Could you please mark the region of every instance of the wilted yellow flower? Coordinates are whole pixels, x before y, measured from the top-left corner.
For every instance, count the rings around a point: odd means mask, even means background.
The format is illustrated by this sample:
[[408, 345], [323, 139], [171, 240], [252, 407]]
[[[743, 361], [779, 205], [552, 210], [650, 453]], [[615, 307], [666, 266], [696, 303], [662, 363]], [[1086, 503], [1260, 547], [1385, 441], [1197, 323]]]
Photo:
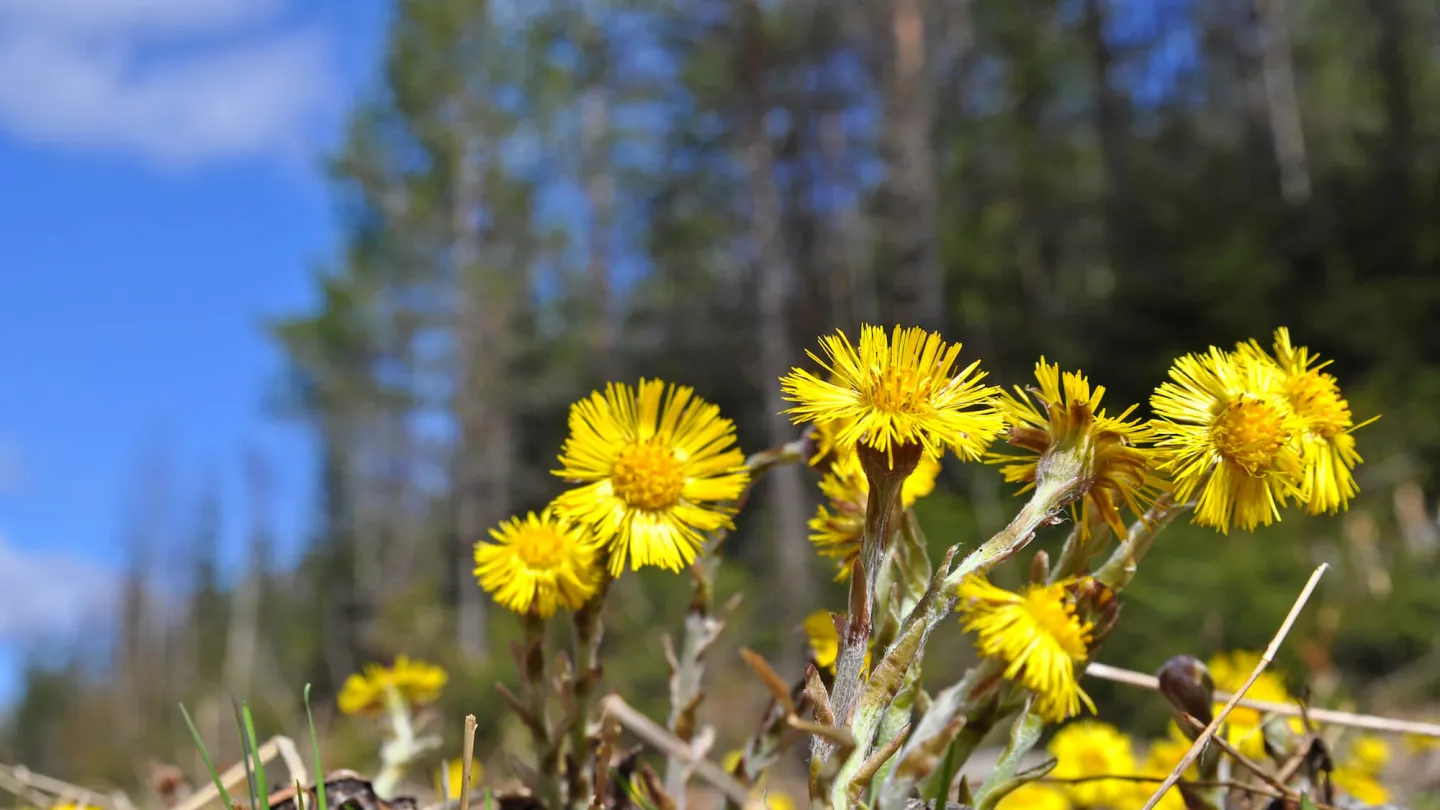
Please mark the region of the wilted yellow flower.
[[742, 454], [735, 446], [735, 424], [720, 415], [718, 407], [694, 396], [693, 389], [642, 378], [637, 389], [614, 383], [571, 406], [569, 432], [560, 460], [563, 467], [554, 474], [585, 484], [559, 496], [551, 507], [565, 517], [588, 526], [610, 549], [609, 573], [619, 576], [629, 558], [632, 570], [648, 565], [679, 571], [692, 562], [703, 541], [702, 533], [732, 526], [733, 502], [744, 491], [750, 477]]
[[1009, 793], [998, 803], [997, 810], [1069, 810], [1072, 806], [1065, 793], [1056, 788], [1030, 781]]
[[1155, 446], [1165, 459], [1159, 470], [1173, 477], [1176, 499], [1184, 503], [1199, 489], [1195, 522], [1214, 527], [1225, 533], [1232, 523], [1245, 530], [1274, 521], [1289, 495], [1297, 495], [1302, 469], [1293, 439], [1304, 426], [1278, 391], [1279, 370], [1270, 365], [1240, 361], [1233, 355], [1212, 346], [1208, 353], [1187, 355], [1178, 359], [1170, 371], [1171, 381], [1160, 384], [1150, 401], [1158, 418], [1151, 425], [1159, 438]]
[[[450, 799], [458, 799], [461, 795], [464, 782], [463, 760], [455, 759], [446, 762], [443, 770], [436, 770], [435, 781], [437, 793]], [[483, 778], [483, 769], [480, 763], [472, 760], [470, 784], [472, 792], [479, 785]]]
[[834, 382], [827, 382], [810, 372], [798, 368], [780, 379], [787, 400], [799, 403], [786, 411], [797, 422], [825, 423], [844, 420], [845, 427], [834, 436], [839, 445], [864, 444], [886, 454], [893, 461], [893, 449], [899, 445], [921, 445], [929, 455], [940, 457], [948, 446], [964, 459], [977, 459], [1003, 426], [1003, 418], [993, 402], [998, 389], [980, 384], [985, 374], [978, 369], [978, 361], [957, 372], [955, 368], [961, 345], [948, 345], [938, 333], [927, 333], [924, 329], [895, 327], [889, 340], [881, 326], [863, 325], [858, 350], [842, 332], [821, 338], [825, 360], [810, 351], [809, 356], [833, 375]]
[[596, 565], [600, 549], [585, 530], [555, 516], [549, 508], [538, 516], [532, 512], [525, 517], [513, 517], [489, 532], [496, 543], [477, 543], [474, 550], [475, 574], [480, 585], [499, 603], [517, 613], [533, 612], [542, 617], [550, 617], [560, 606], [569, 611], [577, 609], [596, 593], [601, 575]]
[[[1259, 710], [1238, 705], [1226, 718], [1225, 739], [1251, 759], [1259, 760], [1264, 758], [1263, 715]], [[1216, 655], [1206, 663], [1217, 691], [1235, 692], [1242, 686], [1261, 659], [1260, 652], [1240, 650]], [[1293, 700], [1281, 675], [1268, 668], [1257, 679], [1246, 692], [1246, 698], [1263, 701], [1286, 703]], [[1225, 703], [1216, 701], [1214, 711], [1218, 713]]]
[[[803, 622], [802, 628], [810, 645], [816, 665], [821, 670], [833, 672], [836, 665], [839, 649], [839, 636], [831, 612], [824, 610], [819, 610], [810, 614]], [[868, 649], [862, 667], [867, 672], [871, 662], [870, 651]]]
[[971, 575], [962, 582], [959, 592], [964, 629], [976, 632], [976, 648], [980, 655], [1006, 663], [1004, 677], [1020, 684], [1036, 694], [1035, 710], [1048, 721], [1057, 722], [1078, 714], [1082, 703], [1093, 712], [1095, 706], [1077, 683], [1075, 665], [1086, 657], [1092, 626], [1077, 616], [1074, 598], [1065, 582], [1047, 585], [1029, 585], [1017, 594], [993, 586], [980, 575]]
[[[834, 456], [835, 461], [820, 482], [820, 487], [828, 502], [817, 507], [816, 515], [809, 520], [810, 539], [820, 554], [839, 560], [836, 581], [843, 581], [850, 576], [853, 561], [860, 553], [869, 497], [869, 481], [853, 448], [838, 451]], [[924, 455], [902, 485], [900, 500], [901, 508], [910, 508], [920, 498], [932, 492], [941, 467], [940, 462], [932, 456]]]
[[1245, 359], [1275, 367], [1279, 373], [1278, 385], [1290, 407], [1302, 423], [1302, 429], [1296, 433], [1295, 440], [1303, 467], [1300, 497], [1311, 514], [1334, 513], [1345, 508], [1358, 491], [1352, 470], [1362, 460], [1355, 447], [1354, 430], [1363, 425], [1355, 425], [1349, 404], [1343, 396], [1335, 376], [1322, 371], [1330, 362], [1323, 362], [1307, 348], [1293, 346], [1287, 328], [1279, 327], [1274, 334], [1274, 357], [1268, 354], [1254, 341], [1240, 344], [1238, 351]]
[[1034, 369], [1039, 388], [1027, 391], [1016, 386], [1014, 394], [1001, 391], [1000, 404], [1007, 420], [1009, 444], [1025, 452], [1024, 456], [996, 452], [989, 455], [989, 462], [1002, 464], [1001, 471], [1008, 483], [1025, 483], [1022, 493], [1034, 488], [1041, 460], [1050, 452], [1074, 451], [1084, 463], [1078, 474], [1080, 487], [1084, 494], [1082, 526], [1091, 525], [1087, 515], [1092, 509], [1121, 536], [1127, 529], [1118, 509], [1123, 505], [1137, 515], [1143, 512], [1143, 503], [1152, 499], [1151, 490], [1156, 480], [1149, 470], [1153, 463], [1151, 451], [1140, 445], [1153, 439], [1151, 429], [1137, 420], [1126, 421], [1136, 407], [1132, 405], [1116, 418], [1109, 418], [1099, 406], [1105, 391], [1103, 385], [1092, 388], [1081, 372], [1060, 372], [1058, 364], [1047, 364], [1043, 356]]
[[1374, 776], [1361, 769], [1346, 767], [1338, 767], [1331, 772], [1331, 783], [1348, 795], [1366, 805], [1381, 805], [1389, 802], [1390, 792]]
[[392, 691], [403, 702], [413, 706], [431, 704], [438, 698], [448, 679], [446, 672], [438, 666], [420, 661], [414, 661], [403, 655], [397, 657], [393, 666], [389, 667], [374, 663], [365, 665], [363, 674], [354, 672], [346, 679], [337, 698], [337, 705], [341, 712], [350, 715], [376, 713], [387, 709]]
[[[1132, 740], [1110, 724], [1092, 720], [1083, 720], [1068, 725], [1058, 731], [1049, 743], [1048, 749], [1059, 761], [1050, 776], [1057, 779], [1074, 779], [1099, 776], [1131, 776], [1136, 774]], [[1064, 789], [1075, 803], [1083, 807], [1129, 808], [1127, 801], [1134, 796], [1133, 783], [1127, 780], [1095, 780], [1064, 785]]]

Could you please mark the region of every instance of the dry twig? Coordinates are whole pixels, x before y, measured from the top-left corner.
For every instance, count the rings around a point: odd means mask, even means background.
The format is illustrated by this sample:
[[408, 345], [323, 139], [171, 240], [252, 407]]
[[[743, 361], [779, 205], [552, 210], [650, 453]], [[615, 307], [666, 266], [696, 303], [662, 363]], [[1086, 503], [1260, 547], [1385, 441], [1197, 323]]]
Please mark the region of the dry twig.
[[1329, 565], [1322, 563], [1313, 573], [1248, 678], [1193, 742], [1190, 748], [1141, 810], [1152, 810], [1162, 799], [1166, 793], [1181, 777], [1185, 771], [1199, 755], [1209, 740], [1271, 661]]
[[727, 798], [743, 806], [749, 800], [749, 791], [745, 786], [719, 766], [702, 757], [698, 757], [689, 745], [631, 706], [618, 695], [612, 693], [599, 700], [603, 715], [613, 718], [637, 736], [670, 758], [682, 761], [693, 770], [695, 774], [721, 790]]

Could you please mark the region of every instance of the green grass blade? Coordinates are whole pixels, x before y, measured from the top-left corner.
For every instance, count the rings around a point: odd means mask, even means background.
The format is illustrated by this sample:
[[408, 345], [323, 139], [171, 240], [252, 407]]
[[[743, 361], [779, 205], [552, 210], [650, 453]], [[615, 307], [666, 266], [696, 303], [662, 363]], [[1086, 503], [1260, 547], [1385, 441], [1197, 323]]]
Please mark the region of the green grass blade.
[[214, 766], [207, 749], [185, 706], [181, 702], [179, 706], [193, 741], [210, 775], [219, 795], [225, 803], [227, 808], [233, 807], [234, 803], [224, 786], [217, 771]]
[[232, 698], [232, 704], [241, 740], [242, 760], [247, 780], [248, 789], [252, 810], [260, 810], [260, 805], [254, 771], [251, 766], [253, 751], [254, 747], [246, 732], [246, 727], [239, 703]]
[[266, 775], [265, 765], [259, 753], [258, 736], [256, 735], [252, 712], [247, 703], [242, 701], [241, 706], [246, 731], [255, 754], [254, 764], [256, 779], [260, 794], [268, 807], [268, 799], [270, 788]]
[[304, 689], [304, 701], [312, 748], [315, 773], [315, 781], [318, 810], [327, 810], [324, 773], [322, 768], [320, 750], [312, 712], [310, 698], [311, 684], [307, 683]]

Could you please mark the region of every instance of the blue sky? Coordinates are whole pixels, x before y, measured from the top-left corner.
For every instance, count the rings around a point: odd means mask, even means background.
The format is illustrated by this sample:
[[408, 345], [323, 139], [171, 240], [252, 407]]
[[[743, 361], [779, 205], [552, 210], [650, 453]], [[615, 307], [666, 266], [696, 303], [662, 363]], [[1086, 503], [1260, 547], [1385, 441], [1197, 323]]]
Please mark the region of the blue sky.
[[311, 267], [331, 252], [337, 238], [330, 203], [315, 169], [349, 107], [375, 74], [386, 9], [383, 0], [0, 0], [0, 532], [0, 706], [13, 695], [20, 654], [50, 639], [72, 636], [99, 621], [125, 555], [120, 541], [142, 467], [162, 455], [176, 485], [167, 500], [174, 511], [190, 508], [197, 483], [212, 473], [220, 483], [229, 553], [244, 528], [243, 460], [247, 447], [259, 449], [274, 470], [276, 528], [292, 545], [309, 521], [310, 456], [305, 433], [266, 414], [262, 398], [280, 363], [258, 326], [261, 318], [307, 306]]

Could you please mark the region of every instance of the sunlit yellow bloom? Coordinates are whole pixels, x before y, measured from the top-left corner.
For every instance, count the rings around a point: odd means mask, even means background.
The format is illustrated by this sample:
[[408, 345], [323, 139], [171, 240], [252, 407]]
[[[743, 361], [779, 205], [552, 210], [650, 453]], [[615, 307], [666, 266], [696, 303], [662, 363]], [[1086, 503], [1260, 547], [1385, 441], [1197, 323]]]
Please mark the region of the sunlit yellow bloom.
[[1077, 616], [1074, 598], [1066, 583], [1027, 586], [1018, 594], [995, 587], [978, 575], [970, 575], [958, 589], [964, 629], [976, 632], [976, 648], [980, 655], [1006, 663], [1005, 676], [1035, 693], [1037, 712], [1048, 721], [1056, 722], [1079, 714], [1082, 703], [1093, 712], [1094, 705], [1076, 682], [1075, 665], [1086, 657], [1092, 626]]
[[1413, 754], [1419, 754], [1440, 748], [1440, 739], [1427, 735], [1409, 733], [1402, 735], [1402, 741], [1407, 752]]
[[784, 792], [772, 790], [765, 790], [754, 795], [746, 805], [747, 810], [794, 810], [797, 806], [792, 798]]
[[1375, 735], [1359, 735], [1349, 745], [1349, 765], [1366, 771], [1377, 776], [1391, 760], [1391, 748], [1389, 743], [1385, 738]]
[[721, 768], [728, 773], [733, 773], [742, 760], [744, 753], [743, 749], [733, 749], [725, 754], [721, 761]]
[[1137, 515], [1143, 512], [1143, 504], [1152, 499], [1156, 480], [1150, 470], [1153, 464], [1151, 451], [1141, 445], [1154, 439], [1150, 428], [1137, 420], [1127, 420], [1136, 407], [1132, 406], [1115, 418], [1108, 417], [1100, 406], [1105, 390], [1103, 386], [1092, 388], [1081, 372], [1060, 372], [1058, 364], [1047, 364], [1042, 356], [1034, 371], [1040, 389], [1015, 387], [1014, 393], [1001, 391], [1000, 403], [1008, 424], [1008, 443], [1025, 452], [1021, 455], [994, 452], [987, 457], [990, 462], [1002, 464], [1001, 470], [1007, 482], [1027, 484], [1020, 492], [1033, 489], [1041, 461], [1051, 452], [1072, 452], [1083, 462], [1076, 481], [1084, 495], [1082, 526], [1092, 525], [1087, 515], [1092, 509], [1121, 536], [1127, 529], [1119, 510], [1122, 505]]
[[997, 805], [997, 810], [1069, 810], [1071, 804], [1064, 792], [1056, 788], [1030, 781], [1006, 795]]
[[568, 435], [556, 474], [584, 485], [558, 496], [552, 507], [567, 518], [588, 526], [610, 549], [609, 568], [612, 575], [620, 575], [628, 557], [632, 570], [648, 565], [679, 571], [691, 563], [703, 542], [702, 533], [732, 527], [730, 502], [741, 496], [750, 476], [735, 441], [735, 424], [720, 415], [719, 408], [698, 398], [690, 387], [669, 385], [657, 380], [641, 380], [637, 389], [614, 383], [571, 406]]
[[[1167, 737], [1151, 743], [1139, 767], [1139, 775], [1162, 779], [1167, 777], [1188, 751], [1191, 744], [1178, 727], [1172, 723]], [[1157, 806], [1158, 810], [1185, 810], [1184, 800], [1178, 787], [1172, 787], [1165, 795]], [[1134, 807], [1142, 807], [1159, 783], [1143, 783], [1136, 783]], [[1198, 767], [1193, 763], [1182, 775], [1183, 779], [1194, 780], [1199, 778]]]
[[1389, 802], [1390, 792], [1374, 776], [1360, 769], [1341, 767], [1331, 771], [1331, 783], [1353, 798], [1366, 805], [1381, 805]]
[[[849, 577], [853, 562], [860, 552], [869, 496], [869, 482], [854, 448], [836, 452], [831, 468], [821, 480], [820, 487], [828, 502], [817, 507], [816, 515], [809, 520], [810, 540], [821, 554], [838, 560], [837, 580], [843, 581]], [[915, 469], [905, 480], [902, 486], [900, 502], [901, 508], [910, 508], [920, 498], [932, 492], [941, 467], [940, 462], [932, 456], [923, 454]]]
[[537, 516], [534, 512], [505, 521], [489, 532], [495, 543], [477, 543], [474, 550], [475, 574], [481, 586], [499, 603], [517, 613], [533, 612], [542, 617], [550, 617], [559, 608], [577, 610], [596, 592], [600, 577], [597, 561], [601, 550], [585, 530], [559, 518], [548, 509]]
[[403, 655], [397, 657], [391, 668], [378, 664], [366, 664], [363, 673], [352, 673], [345, 681], [337, 698], [337, 705], [341, 712], [349, 715], [374, 713], [386, 710], [392, 691], [403, 702], [416, 706], [434, 703], [448, 681], [448, 674], [438, 666], [421, 661], [414, 661]]
[[[1073, 779], [1106, 775], [1131, 776], [1135, 774], [1135, 761], [1131, 739], [1110, 724], [1092, 720], [1084, 720], [1067, 725], [1058, 731], [1050, 742], [1048, 748], [1058, 761], [1050, 776], [1056, 779]], [[1127, 780], [1096, 780], [1069, 784], [1063, 787], [1074, 802], [1083, 807], [1129, 808], [1126, 802], [1134, 796], [1133, 783]]]
[[82, 805], [72, 802], [53, 805], [49, 810], [99, 810], [99, 808], [88, 804]]
[[[818, 610], [808, 615], [802, 626], [804, 632], [810, 645], [816, 665], [821, 670], [833, 672], [835, 668], [839, 650], [839, 636], [831, 614], [825, 610]], [[863, 666], [864, 670], [868, 671], [871, 661], [870, 651], [867, 651]]]
[[1293, 438], [1303, 426], [1278, 389], [1279, 370], [1267, 364], [1240, 362], [1235, 356], [1213, 347], [1206, 353], [1179, 357], [1170, 371], [1171, 381], [1160, 384], [1150, 402], [1158, 418], [1151, 425], [1159, 438], [1155, 446], [1165, 459], [1159, 470], [1173, 477], [1176, 499], [1184, 503], [1199, 489], [1195, 521], [1227, 532], [1232, 523], [1245, 530], [1274, 521], [1289, 495], [1299, 495], [1301, 465]]
[[[1264, 758], [1263, 715], [1259, 710], [1238, 705], [1226, 718], [1225, 738], [1246, 756], [1257, 761]], [[1245, 650], [1218, 654], [1206, 662], [1216, 690], [1233, 693], [1242, 686], [1261, 659], [1261, 653]], [[1247, 690], [1246, 698], [1279, 703], [1288, 703], [1293, 701], [1282, 676], [1268, 667]], [[1217, 701], [1212, 709], [1218, 713], [1225, 703]]]
[[833, 375], [834, 382], [827, 382], [809, 371], [795, 369], [780, 380], [787, 399], [798, 404], [786, 411], [797, 422], [825, 423], [845, 419], [845, 426], [833, 439], [841, 445], [865, 444], [889, 455], [897, 445], [921, 445], [931, 455], [941, 457], [947, 445], [964, 459], [976, 460], [1003, 427], [1003, 418], [993, 403], [997, 388], [980, 384], [985, 375], [976, 362], [956, 372], [960, 344], [948, 345], [938, 333], [927, 333], [923, 328], [895, 328], [889, 340], [881, 327], [865, 325], [857, 348], [842, 332], [821, 338], [824, 360], [811, 351], [809, 356]]
[[1330, 361], [1323, 362], [1307, 348], [1293, 346], [1287, 328], [1279, 327], [1274, 334], [1274, 356], [1269, 355], [1254, 341], [1240, 344], [1238, 351], [1245, 359], [1276, 367], [1279, 372], [1279, 386], [1287, 402], [1302, 423], [1302, 429], [1296, 433], [1295, 440], [1304, 470], [1300, 496], [1311, 514], [1334, 513], [1345, 508], [1358, 491], [1352, 471], [1361, 460], [1352, 431], [1363, 425], [1355, 425], [1349, 404], [1343, 396], [1335, 377], [1323, 371]]
[[[450, 799], [458, 799], [461, 795], [464, 781], [463, 766], [463, 761], [457, 759], [446, 762], [443, 770], [436, 770], [435, 781], [437, 793]], [[472, 761], [470, 784], [472, 792], [479, 785], [483, 778], [483, 769], [479, 761]]]

